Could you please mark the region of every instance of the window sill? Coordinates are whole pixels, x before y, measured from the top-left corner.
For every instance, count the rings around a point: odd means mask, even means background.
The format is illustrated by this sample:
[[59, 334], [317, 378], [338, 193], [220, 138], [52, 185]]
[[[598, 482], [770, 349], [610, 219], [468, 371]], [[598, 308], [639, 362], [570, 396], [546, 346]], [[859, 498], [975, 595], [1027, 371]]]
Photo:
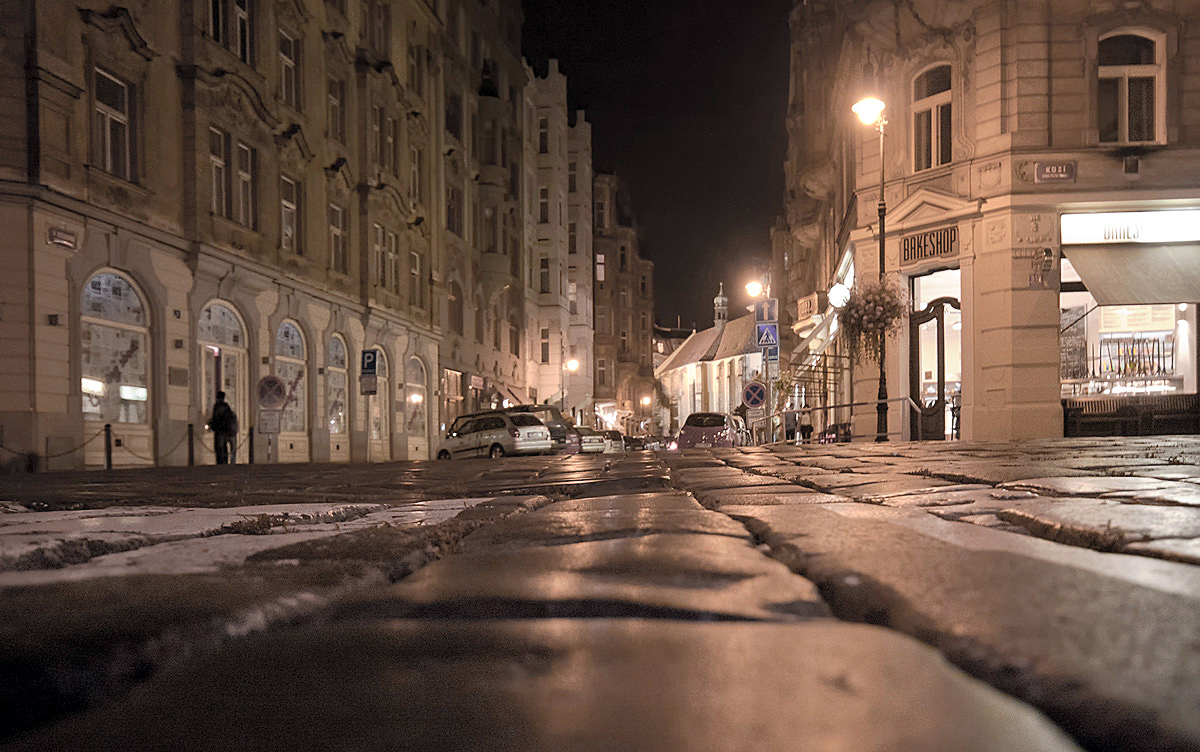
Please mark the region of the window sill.
[[135, 201], [143, 204], [153, 197], [153, 192], [140, 184], [114, 175], [96, 166], [90, 164], [85, 166], [89, 189], [103, 191], [113, 203], [125, 208], [130, 208]]

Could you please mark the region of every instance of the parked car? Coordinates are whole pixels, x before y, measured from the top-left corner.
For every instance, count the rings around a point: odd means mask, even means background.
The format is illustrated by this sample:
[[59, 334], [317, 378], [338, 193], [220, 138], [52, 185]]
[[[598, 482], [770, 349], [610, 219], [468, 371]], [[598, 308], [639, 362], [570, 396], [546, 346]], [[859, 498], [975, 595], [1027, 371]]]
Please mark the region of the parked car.
[[677, 443], [679, 449], [719, 447], [732, 447], [740, 444], [737, 434], [737, 428], [733, 416], [726, 413], [698, 412], [688, 416], [679, 432]]
[[624, 447], [626, 451], [640, 451], [646, 449], [646, 444], [643, 437], [629, 436], [625, 436], [623, 440], [624, 442]]
[[607, 430], [602, 432], [606, 440], [606, 446], [604, 453], [610, 454], [613, 453], [624, 453], [625, 450], [623, 436], [618, 430]]
[[532, 414], [536, 416], [549, 428], [552, 444], [552, 451], [568, 454], [578, 453], [580, 449], [580, 437], [575, 428], [555, 406], [546, 404], [538, 405], [519, 405], [508, 408], [504, 411], [510, 414], [521, 413]]
[[731, 415], [733, 421], [735, 432], [735, 446], [749, 446], [753, 444], [751, 433], [742, 417], [735, 415]]
[[580, 452], [584, 454], [597, 453], [604, 453], [608, 443], [604, 435], [593, 429], [585, 427], [579, 427], [576, 430], [580, 437]]
[[452, 423], [436, 455], [438, 459], [462, 458], [488, 456], [495, 458], [506, 455], [543, 454], [552, 450], [552, 442], [549, 428], [535, 415], [525, 413], [511, 414], [499, 410], [461, 416]]

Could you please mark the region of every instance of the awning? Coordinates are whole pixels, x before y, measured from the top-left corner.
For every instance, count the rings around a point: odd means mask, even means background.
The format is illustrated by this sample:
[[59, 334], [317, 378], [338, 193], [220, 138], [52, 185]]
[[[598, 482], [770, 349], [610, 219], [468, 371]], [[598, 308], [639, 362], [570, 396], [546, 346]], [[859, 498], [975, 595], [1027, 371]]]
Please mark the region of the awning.
[[[793, 351], [792, 363], [796, 363], [796, 356], [800, 356], [800, 364], [803, 368], [815, 365], [820, 357], [836, 337], [836, 330], [833, 336], [827, 336], [827, 332], [834, 326], [838, 317], [836, 310], [830, 310], [821, 321]], [[818, 338], [824, 336], [821, 341], [817, 342]], [[816, 348], [812, 348], [816, 341]]]
[[507, 399], [514, 405], [518, 405], [526, 403], [526, 401], [517, 396], [515, 391], [509, 387], [501, 385], [498, 389], [498, 391], [503, 399]]
[[1200, 302], [1200, 243], [1158, 245], [1142, 244], [1064, 245], [1063, 250], [1090, 293], [1100, 305], [1137, 305]]

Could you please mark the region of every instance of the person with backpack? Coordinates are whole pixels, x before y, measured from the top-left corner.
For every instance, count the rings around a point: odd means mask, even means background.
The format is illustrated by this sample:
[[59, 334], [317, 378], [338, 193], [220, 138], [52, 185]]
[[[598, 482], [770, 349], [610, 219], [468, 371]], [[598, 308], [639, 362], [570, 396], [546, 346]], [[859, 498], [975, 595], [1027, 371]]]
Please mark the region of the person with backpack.
[[236, 462], [236, 446], [235, 442], [238, 426], [236, 414], [225, 400], [226, 394], [222, 391], [218, 391], [209, 424], [210, 429], [214, 435], [214, 449], [217, 464], [228, 464]]

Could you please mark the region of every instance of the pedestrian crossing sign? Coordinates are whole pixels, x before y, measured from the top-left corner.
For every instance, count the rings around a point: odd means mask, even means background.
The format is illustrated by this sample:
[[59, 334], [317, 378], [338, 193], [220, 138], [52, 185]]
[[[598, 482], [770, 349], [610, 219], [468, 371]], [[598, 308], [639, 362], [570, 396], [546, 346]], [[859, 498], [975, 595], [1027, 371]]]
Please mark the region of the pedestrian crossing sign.
[[774, 323], [761, 323], [757, 325], [757, 346], [760, 348], [768, 348], [778, 346], [778, 325]]

